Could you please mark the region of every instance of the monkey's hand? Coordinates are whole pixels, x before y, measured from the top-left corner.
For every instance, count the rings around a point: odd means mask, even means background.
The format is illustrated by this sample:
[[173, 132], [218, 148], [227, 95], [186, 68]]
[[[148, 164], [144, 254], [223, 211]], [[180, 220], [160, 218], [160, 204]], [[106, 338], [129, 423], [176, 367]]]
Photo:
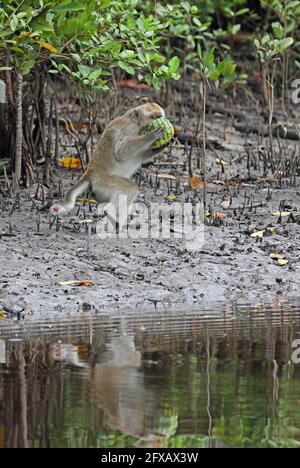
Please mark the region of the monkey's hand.
[[160, 127], [159, 127], [144, 136], [145, 140], [151, 145], [158, 140], [163, 137], [165, 133], [165, 129]]

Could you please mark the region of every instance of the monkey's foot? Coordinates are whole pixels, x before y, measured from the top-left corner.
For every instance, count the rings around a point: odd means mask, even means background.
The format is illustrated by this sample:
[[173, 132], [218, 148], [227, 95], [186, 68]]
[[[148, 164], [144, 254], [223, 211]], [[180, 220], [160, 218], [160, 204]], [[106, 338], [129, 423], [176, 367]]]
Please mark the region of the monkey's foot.
[[56, 204], [50, 208], [51, 215], [52, 214], [54, 216], [58, 216], [63, 214], [67, 211], [62, 205]]

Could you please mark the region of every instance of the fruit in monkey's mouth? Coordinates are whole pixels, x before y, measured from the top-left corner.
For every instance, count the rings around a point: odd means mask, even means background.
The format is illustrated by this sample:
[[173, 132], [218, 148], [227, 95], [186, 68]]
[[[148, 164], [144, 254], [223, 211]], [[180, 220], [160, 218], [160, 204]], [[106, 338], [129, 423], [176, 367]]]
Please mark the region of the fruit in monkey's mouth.
[[147, 134], [160, 127], [164, 129], [164, 135], [153, 143], [151, 146], [156, 149], [161, 147], [167, 144], [171, 140], [174, 135], [174, 131], [173, 127], [171, 123], [167, 118], [162, 117], [157, 119], [153, 120], [140, 130], [140, 134]]

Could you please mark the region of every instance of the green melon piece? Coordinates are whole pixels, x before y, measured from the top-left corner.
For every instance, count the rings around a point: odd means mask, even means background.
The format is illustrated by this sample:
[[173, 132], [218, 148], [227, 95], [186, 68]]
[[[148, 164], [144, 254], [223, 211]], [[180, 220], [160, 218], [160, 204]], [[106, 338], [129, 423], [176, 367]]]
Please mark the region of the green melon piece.
[[140, 130], [140, 134], [146, 134], [151, 132], [156, 129], [161, 127], [163, 128], [165, 132], [163, 136], [154, 142], [151, 146], [156, 149], [161, 147], [167, 144], [171, 140], [174, 135], [174, 131], [173, 127], [171, 123], [167, 118], [161, 117], [161, 118], [150, 121], [147, 125]]

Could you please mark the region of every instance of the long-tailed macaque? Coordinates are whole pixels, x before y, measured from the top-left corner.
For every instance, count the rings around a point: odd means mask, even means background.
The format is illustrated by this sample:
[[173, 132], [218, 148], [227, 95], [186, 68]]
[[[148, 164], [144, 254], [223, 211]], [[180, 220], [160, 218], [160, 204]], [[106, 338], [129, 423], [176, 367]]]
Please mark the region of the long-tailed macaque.
[[[128, 111], [123, 115], [115, 119], [107, 126], [98, 142], [86, 171], [81, 178], [67, 193], [63, 203], [53, 205], [50, 212], [54, 215], [63, 215], [74, 208], [77, 197], [85, 191], [90, 190], [98, 203], [110, 203], [117, 207], [120, 196], [126, 196], [128, 207], [132, 204], [138, 194], [138, 187], [130, 178], [143, 163], [149, 162], [164, 148], [154, 149], [150, 146], [164, 134], [164, 130], [160, 128], [150, 133], [143, 135], [139, 135], [139, 131], [151, 120], [166, 116], [163, 109], [157, 103], [146, 103]], [[117, 219], [120, 228], [126, 219]], [[122, 213], [117, 213], [118, 218], [122, 218]]]

